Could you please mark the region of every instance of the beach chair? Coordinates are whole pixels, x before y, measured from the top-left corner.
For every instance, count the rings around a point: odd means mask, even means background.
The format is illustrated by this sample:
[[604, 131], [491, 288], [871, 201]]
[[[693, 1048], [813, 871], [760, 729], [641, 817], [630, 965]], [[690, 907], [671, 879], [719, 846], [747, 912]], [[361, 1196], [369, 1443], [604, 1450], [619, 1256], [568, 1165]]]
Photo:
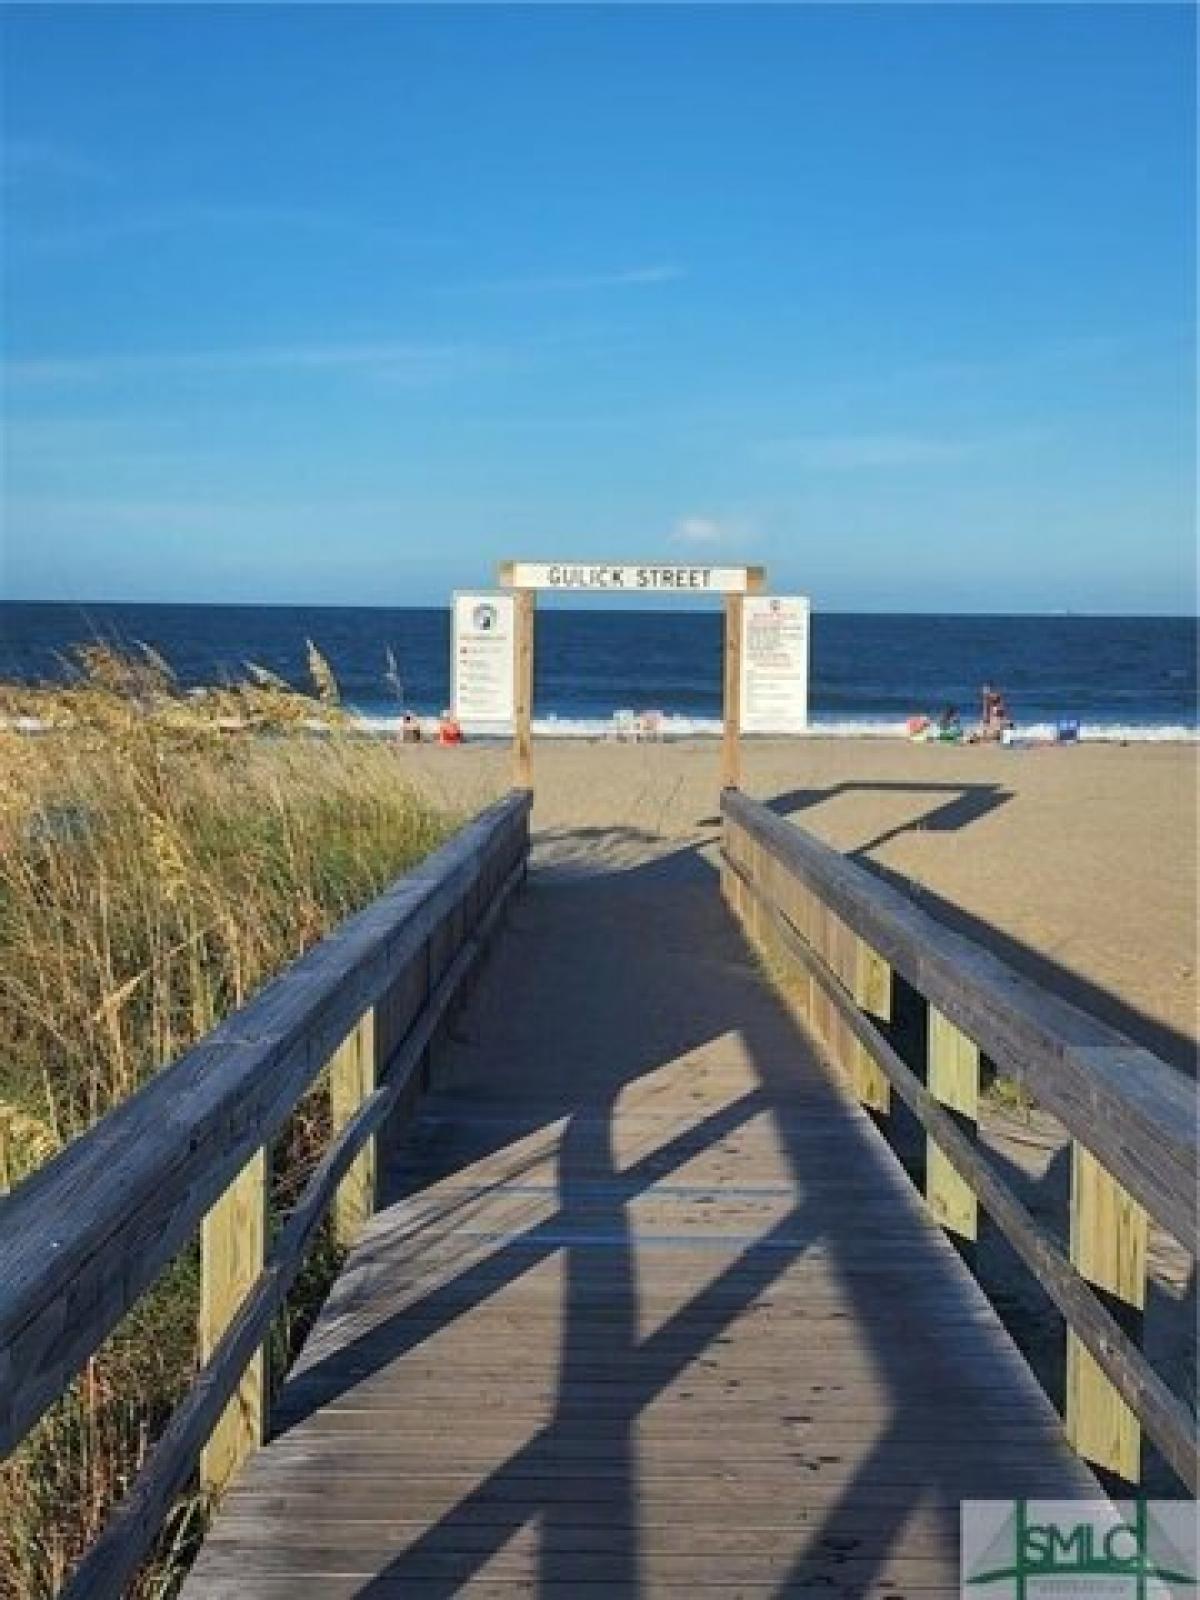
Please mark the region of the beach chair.
[[1059, 718], [1056, 724], [1055, 741], [1060, 744], [1073, 743], [1078, 743], [1080, 739], [1080, 720], [1076, 718]]

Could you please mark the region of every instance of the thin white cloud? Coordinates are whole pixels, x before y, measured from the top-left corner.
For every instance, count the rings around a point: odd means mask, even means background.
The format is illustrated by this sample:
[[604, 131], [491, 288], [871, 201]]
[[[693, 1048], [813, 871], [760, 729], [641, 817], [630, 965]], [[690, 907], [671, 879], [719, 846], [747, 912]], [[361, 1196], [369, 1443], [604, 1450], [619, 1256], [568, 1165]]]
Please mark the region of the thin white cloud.
[[758, 448], [758, 454], [765, 459], [785, 461], [811, 471], [837, 471], [937, 465], [960, 461], [973, 453], [977, 447], [970, 441], [943, 437], [881, 433], [838, 436], [802, 436], [764, 441]]
[[53, 386], [108, 383], [143, 376], [170, 377], [251, 375], [257, 373], [357, 373], [408, 384], [424, 384], [473, 375], [504, 360], [504, 351], [465, 344], [429, 344], [382, 341], [354, 343], [321, 343], [129, 354], [119, 353], [80, 357], [21, 358], [6, 364], [5, 375], [9, 383]]
[[746, 538], [751, 530], [745, 519], [733, 517], [722, 518], [705, 515], [690, 514], [679, 518], [673, 526], [670, 538], [674, 544], [707, 547], [733, 543]]
[[655, 263], [616, 270], [591, 273], [552, 275], [535, 275], [446, 286], [447, 292], [458, 294], [481, 293], [566, 293], [619, 288], [650, 287], [678, 281], [687, 276], [683, 268], [669, 263]]

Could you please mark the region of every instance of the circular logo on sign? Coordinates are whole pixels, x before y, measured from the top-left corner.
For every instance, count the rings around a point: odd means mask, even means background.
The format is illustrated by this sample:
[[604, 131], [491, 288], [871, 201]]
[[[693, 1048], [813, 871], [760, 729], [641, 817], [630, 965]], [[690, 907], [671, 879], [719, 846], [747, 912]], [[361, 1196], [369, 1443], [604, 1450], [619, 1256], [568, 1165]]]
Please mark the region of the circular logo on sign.
[[495, 628], [497, 621], [497, 611], [493, 605], [484, 603], [476, 606], [472, 614], [473, 625], [479, 632], [490, 632]]

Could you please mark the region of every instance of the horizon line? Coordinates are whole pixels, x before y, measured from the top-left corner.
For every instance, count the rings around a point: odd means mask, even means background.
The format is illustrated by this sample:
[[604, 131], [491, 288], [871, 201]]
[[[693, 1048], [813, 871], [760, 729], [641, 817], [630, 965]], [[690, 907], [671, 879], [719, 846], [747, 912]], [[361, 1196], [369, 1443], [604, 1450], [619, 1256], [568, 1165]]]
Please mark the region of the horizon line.
[[[445, 603], [397, 604], [344, 601], [131, 599], [98, 598], [78, 599], [0, 596], [0, 606], [53, 606], [82, 609], [90, 607], [161, 607], [254, 610], [370, 611], [450, 611], [454, 593], [519, 593], [499, 586], [481, 585], [448, 592]], [[1200, 622], [1200, 608], [1193, 611], [1115, 611], [1068, 607], [1039, 610], [1002, 611], [966, 608], [944, 609], [934, 608], [906, 609], [862, 608], [813, 605], [813, 612], [822, 615], [912, 617], [972, 617], [1002, 620], [1033, 618], [1041, 620], [1164, 620]], [[645, 615], [698, 614], [720, 615], [721, 605], [698, 605], [690, 596], [682, 606], [642, 604], [636, 596], [618, 596], [618, 601], [632, 599], [634, 604], [618, 605], [613, 610]], [[609, 608], [599, 605], [541, 605], [539, 610], [589, 615]], [[763, 590], [764, 597], [770, 597], [772, 590]]]

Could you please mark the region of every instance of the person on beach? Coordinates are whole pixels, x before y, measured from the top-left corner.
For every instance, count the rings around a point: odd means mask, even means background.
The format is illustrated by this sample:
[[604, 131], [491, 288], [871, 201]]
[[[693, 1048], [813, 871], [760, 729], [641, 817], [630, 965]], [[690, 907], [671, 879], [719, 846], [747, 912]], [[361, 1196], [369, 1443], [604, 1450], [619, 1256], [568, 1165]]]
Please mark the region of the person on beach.
[[979, 736], [982, 740], [997, 741], [1001, 739], [1005, 731], [1013, 727], [1013, 721], [1001, 692], [986, 683], [982, 689], [982, 709]]
[[962, 739], [963, 733], [960, 716], [957, 706], [947, 705], [940, 713], [937, 724], [937, 736], [939, 740], [954, 742]]
[[442, 746], [460, 745], [463, 741], [462, 727], [448, 708], [442, 711], [438, 726], [437, 741]]
[[422, 732], [419, 720], [413, 712], [407, 711], [402, 715], [400, 735], [401, 742], [407, 744], [421, 742]]

